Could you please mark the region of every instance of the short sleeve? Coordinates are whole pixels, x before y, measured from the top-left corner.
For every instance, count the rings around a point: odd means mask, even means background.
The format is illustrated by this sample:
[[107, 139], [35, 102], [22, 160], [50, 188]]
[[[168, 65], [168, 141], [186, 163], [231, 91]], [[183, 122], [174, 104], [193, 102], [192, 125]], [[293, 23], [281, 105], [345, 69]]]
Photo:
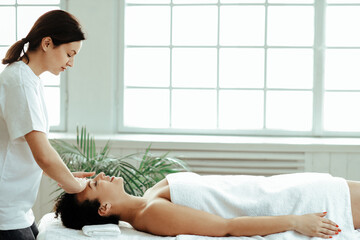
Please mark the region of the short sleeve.
[[3, 112], [4, 118], [8, 128], [9, 135], [11, 140], [21, 137], [34, 130], [39, 131], [46, 133], [46, 119], [45, 115], [42, 100], [41, 102], [42, 97], [39, 90], [37, 86], [31, 85], [27, 86], [22, 84], [20, 85], [16, 85], [8, 86], [5, 90], [5, 99]]

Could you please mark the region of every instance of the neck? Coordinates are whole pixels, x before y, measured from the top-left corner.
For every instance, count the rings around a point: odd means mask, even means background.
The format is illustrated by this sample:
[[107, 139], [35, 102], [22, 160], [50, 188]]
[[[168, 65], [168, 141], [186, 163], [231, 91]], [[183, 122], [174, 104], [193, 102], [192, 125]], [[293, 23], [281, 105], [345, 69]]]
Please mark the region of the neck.
[[[43, 65], [42, 57], [39, 55], [42, 54], [37, 51], [33, 51], [35, 52], [28, 52], [26, 53], [29, 59], [29, 61], [27, 64], [30, 68], [38, 77], [44, 72], [45, 72], [45, 68]], [[26, 59], [24, 58], [22, 58], [22, 61], [26, 63]]]
[[121, 199], [124, 200], [118, 203], [114, 206], [114, 214], [120, 217], [121, 221], [123, 221], [127, 222], [131, 224], [139, 213], [146, 208], [147, 204], [147, 199], [143, 198], [144, 197], [139, 197], [128, 195], [126, 196], [128, 197]]

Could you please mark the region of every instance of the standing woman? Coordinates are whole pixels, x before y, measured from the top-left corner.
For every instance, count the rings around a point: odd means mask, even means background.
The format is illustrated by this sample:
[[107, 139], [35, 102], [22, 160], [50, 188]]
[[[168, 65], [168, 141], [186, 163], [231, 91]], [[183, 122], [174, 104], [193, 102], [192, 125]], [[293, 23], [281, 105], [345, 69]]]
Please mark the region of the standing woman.
[[[50, 144], [47, 137], [49, 130], [48, 118], [44, 98], [42, 81], [39, 77], [43, 72], [48, 71], [56, 75], [74, 65], [74, 58], [80, 50], [82, 42], [85, 38], [79, 23], [73, 15], [61, 10], [56, 10], [45, 13], [37, 20], [26, 37], [18, 41], [11, 46], [2, 62], [8, 65], [0, 75], [0, 240], [10, 239], [25, 240], [35, 239], [38, 232], [33, 213], [31, 209], [36, 199], [43, 172], [58, 183], [67, 193], [77, 193], [82, 191], [86, 186], [80, 178], [91, 176], [95, 173], [71, 173], [57, 153]], [[28, 48], [25, 53], [24, 47], [28, 42]]]

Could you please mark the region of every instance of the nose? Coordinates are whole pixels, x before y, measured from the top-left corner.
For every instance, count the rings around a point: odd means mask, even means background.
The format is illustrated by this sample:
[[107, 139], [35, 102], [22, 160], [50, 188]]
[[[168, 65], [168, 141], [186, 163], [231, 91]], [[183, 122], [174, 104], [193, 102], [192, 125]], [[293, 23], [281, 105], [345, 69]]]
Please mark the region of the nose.
[[106, 174], [102, 172], [98, 174], [95, 178], [97, 180], [103, 180], [110, 181], [111, 177], [106, 175], [104, 175]]
[[104, 179], [105, 175], [103, 172], [100, 173], [94, 178], [98, 180], [99, 179]]
[[66, 65], [70, 67], [73, 67], [74, 65], [74, 58], [70, 58], [70, 59], [67, 63]]

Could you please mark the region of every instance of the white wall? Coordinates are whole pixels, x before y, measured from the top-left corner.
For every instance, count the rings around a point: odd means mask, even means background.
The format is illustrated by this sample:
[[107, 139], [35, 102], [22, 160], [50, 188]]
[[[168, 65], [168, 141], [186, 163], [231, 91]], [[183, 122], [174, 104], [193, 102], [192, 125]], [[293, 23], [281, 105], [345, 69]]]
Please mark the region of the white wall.
[[86, 124], [88, 128], [95, 133], [111, 133], [116, 131], [116, 108], [115, 99], [117, 76], [118, 63], [117, 58], [117, 35], [118, 33], [116, 20], [118, 17], [118, 4], [119, 0], [106, 0], [102, 1], [96, 0], [67, 0], [67, 10], [76, 16], [80, 21], [86, 33], [87, 39], [83, 43], [82, 49], [79, 54], [75, 59], [75, 67], [69, 70], [67, 77], [68, 101], [67, 126], [68, 132], [74, 132], [77, 124]]

